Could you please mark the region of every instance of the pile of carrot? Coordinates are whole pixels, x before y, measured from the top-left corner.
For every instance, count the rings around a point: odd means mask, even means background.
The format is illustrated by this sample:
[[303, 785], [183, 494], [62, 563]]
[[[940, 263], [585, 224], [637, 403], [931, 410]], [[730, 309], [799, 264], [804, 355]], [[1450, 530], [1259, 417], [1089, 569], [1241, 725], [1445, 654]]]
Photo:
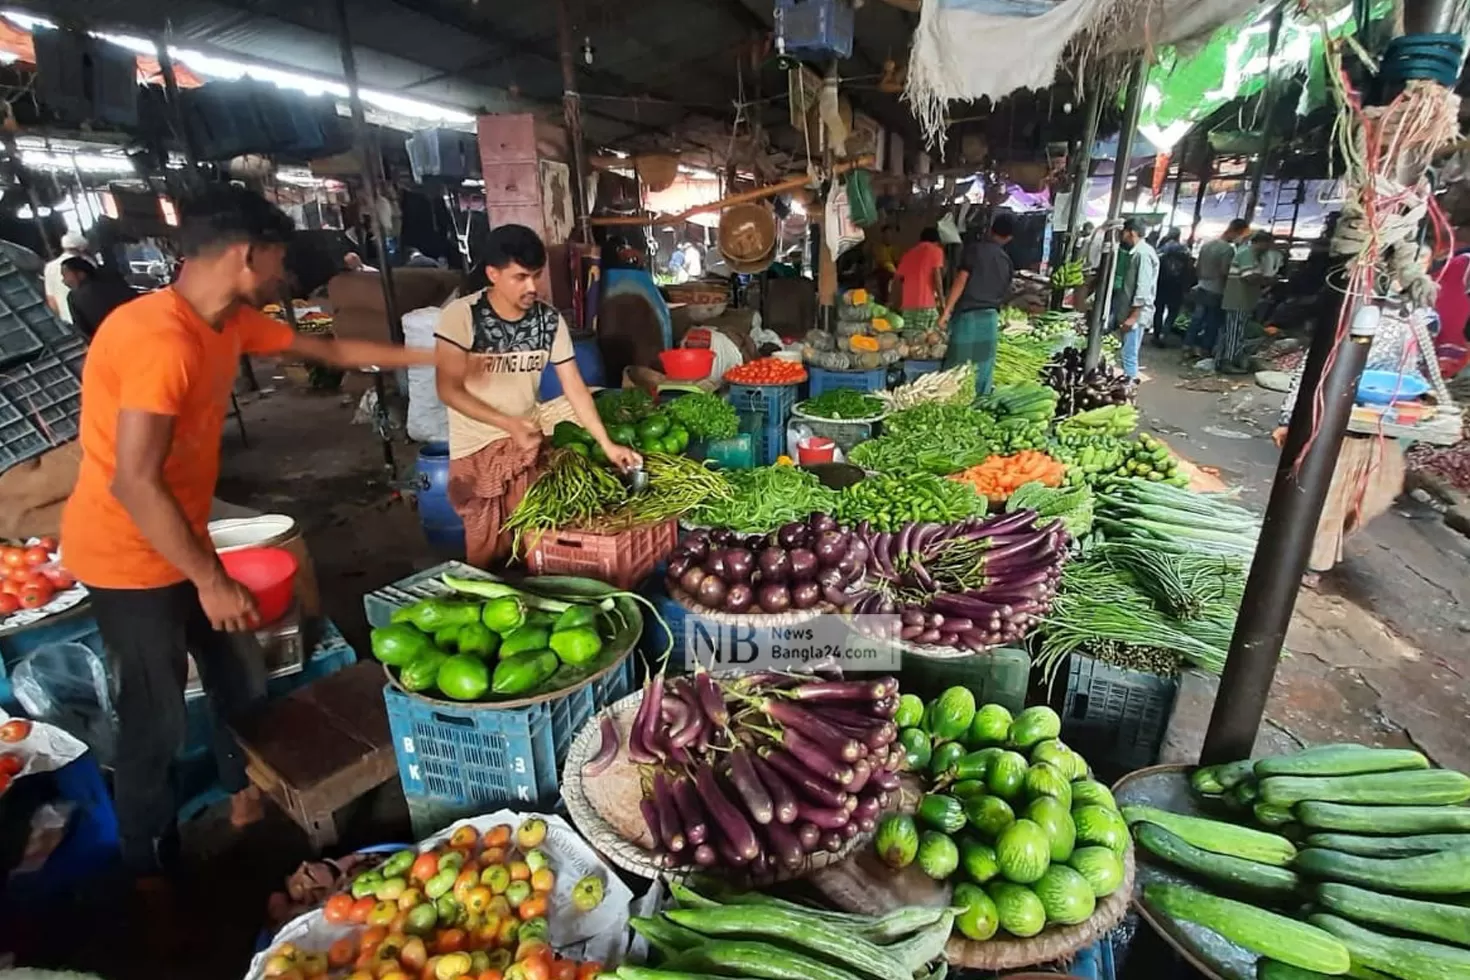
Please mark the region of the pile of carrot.
[[1059, 487], [1066, 476], [1066, 465], [1046, 454], [1035, 450], [1024, 450], [1013, 455], [993, 455], [977, 465], [949, 478], [966, 483], [995, 504], [1002, 503], [1019, 487], [1029, 482], [1038, 481], [1049, 487]]

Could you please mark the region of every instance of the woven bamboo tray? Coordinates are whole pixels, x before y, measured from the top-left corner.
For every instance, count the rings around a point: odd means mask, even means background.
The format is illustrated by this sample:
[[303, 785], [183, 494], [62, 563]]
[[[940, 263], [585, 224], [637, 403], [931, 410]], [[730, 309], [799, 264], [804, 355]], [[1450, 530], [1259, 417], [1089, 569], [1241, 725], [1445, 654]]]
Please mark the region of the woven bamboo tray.
[[[998, 938], [979, 943], [954, 934], [946, 945], [946, 957], [951, 966], [982, 970], [1012, 970], [1068, 961], [1119, 924], [1127, 912], [1135, 875], [1134, 852], [1131, 846], [1124, 859], [1124, 880], [1117, 890], [1098, 902], [1094, 915], [1076, 926], [1052, 927], [1029, 939]], [[951, 888], [924, 875], [915, 864], [898, 873], [891, 870], [868, 848], [850, 859], [812, 875], [810, 881], [838, 907], [857, 914], [878, 915], [903, 905], [936, 906], [950, 902]]]
[[[1142, 920], [1200, 974], [1212, 980], [1255, 980], [1257, 956], [1209, 929], [1162, 915], [1143, 901], [1142, 890], [1145, 885], [1160, 882], [1196, 885], [1190, 879], [1145, 856], [1139, 863], [1133, 886], [1133, 900]], [[1188, 779], [1192, 766], [1172, 764], [1144, 768], [1125, 775], [1112, 787], [1119, 806], [1129, 804], [1153, 806], [1173, 812], [1209, 817], [1223, 816], [1203, 809], [1190, 789]]]
[[[665, 876], [681, 876], [698, 870], [692, 865], [670, 869], [663, 866], [651, 849], [655, 843], [638, 808], [643, 796], [643, 777], [639, 767], [627, 758], [628, 732], [644, 694], [640, 689], [607, 708], [618, 729], [622, 746], [610, 767], [594, 777], [584, 777], [583, 768], [601, 747], [600, 715], [592, 717], [577, 734], [569, 749], [562, 777], [562, 795], [573, 823], [600, 854], [616, 866], [641, 877], [655, 879]], [[746, 876], [748, 883], [758, 886], [801, 877], [817, 869], [842, 861], [858, 849], [867, 849], [873, 835], [860, 833], [836, 852], [819, 852], [808, 856], [808, 864], [794, 871], [783, 869], [763, 877]], [[733, 869], [720, 869], [723, 876], [733, 878], [736, 873]]]

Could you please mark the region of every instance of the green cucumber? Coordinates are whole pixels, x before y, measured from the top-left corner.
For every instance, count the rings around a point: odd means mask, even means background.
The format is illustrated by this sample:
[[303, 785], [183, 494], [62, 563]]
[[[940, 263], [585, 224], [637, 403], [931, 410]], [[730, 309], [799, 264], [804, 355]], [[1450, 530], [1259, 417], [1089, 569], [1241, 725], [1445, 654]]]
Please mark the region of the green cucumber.
[[1384, 749], [1352, 745], [1333, 745], [1316, 747], [1295, 754], [1262, 759], [1254, 764], [1254, 774], [1261, 779], [1273, 776], [1307, 776], [1324, 777], [1426, 769], [1430, 767], [1429, 760], [1420, 752], [1404, 749]]
[[1322, 929], [1248, 904], [1218, 897], [1203, 891], [1180, 885], [1155, 883], [1145, 886], [1143, 896], [1146, 904], [1171, 918], [1200, 925], [1253, 952], [1305, 969], [1337, 976], [1347, 971], [1351, 963], [1348, 950], [1341, 941]]
[[1403, 858], [1376, 858], [1359, 856], [1318, 848], [1308, 848], [1298, 854], [1292, 865], [1295, 870], [1316, 878], [1339, 881], [1409, 893], [1451, 895], [1470, 891], [1470, 851], [1448, 851]]
[[1337, 916], [1319, 913], [1309, 916], [1308, 923], [1340, 939], [1350, 951], [1352, 962], [1408, 980], [1463, 980], [1470, 975], [1470, 952], [1427, 941], [1385, 936], [1355, 925]]
[[1254, 763], [1251, 759], [1213, 766], [1199, 767], [1190, 777], [1191, 784], [1197, 793], [1207, 795], [1218, 795], [1228, 790], [1239, 782], [1252, 774]]
[[1295, 817], [1289, 808], [1276, 807], [1263, 803], [1257, 803], [1252, 806], [1252, 812], [1257, 822], [1268, 827], [1277, 828], [1291, 823]]
[[688, 949], [696, 947], [705, 941], [704, 937], [693, 931], [675, 924], [660, 916], [656, 915], [651, 917], [634, 917], [629, 920], [629, 925], [652, 946], [665, 956], [671, 958]]
[[795, 945], [827, 958], [849, 970], [885, 980], [912, 973], [912, 969], [901, 973], [899, 964], [882, 948], [832, 926], [818, 917], [783, 909], [754, 906], [725, 906], [716, 908], [671, 910], [665, 913], [671, 921], [711, 937], [746, 936], [778, 940]]
[[1417, 933], [1464, 946], [1470, 946], [1470, 908], [1383, 894], [1349, 885], [1329, 882], [1320, 884], [1316, 890], [1319, 903], [1334, 912], [1358, 922], [1386, 926], [1396, 930]]
[[1425, 834], [1389, 837], [1332, 833], [1313, 833], [1307, 837], [1306, 842], [1310, 847], [1323, 848], [1360, 856], [1388, 858], [1407, 857], [1444, 851], [1470, 848], [1470, 834]]
[[[1256, 980], [1330, 980], [1331, 975], [1303, 969], [1271, 959], [1263, 958], [1257, 961]], [[1384, 973], [1354, 964], [1342, 976], [1363, 980], [1394, 980]]]
[[1259, 799], [1274, 806], [1289, 807], [1303, 801], [1392, 805], [1443, 805], [1460, 803], [1470, 797], [1470, 776], [1450, 770], [1437, 769], [1326, 777], [1272, 776], [1259, 781]]
[[1295, 806], [1294, 811], [1299, 821], [1312, 828], [1370, 834], [1416, 834], [1440, 832], [1470, 832], [1470, 807], [1430, 806], [1370, 806], [1312, 801], [1304, 801]]
[[603, 977], [615, 977], [619, 980], [726, 980], [711, 973], [692, 973], [680, 970], [659, 969], [623, 964], [617, 968], [615, 973], [610, 974], [604, 973]]
[[1195, 846], [1158, 825], [1145, 822], [1134, 826], [1134, 839], [1148, 852], [1168, 863], [1220, 884], [1278, 897], [1290, 896], [1300, 885], [1299, 877], [1289, 869], [1248, 860], [1230, 855], [1214, 853]]

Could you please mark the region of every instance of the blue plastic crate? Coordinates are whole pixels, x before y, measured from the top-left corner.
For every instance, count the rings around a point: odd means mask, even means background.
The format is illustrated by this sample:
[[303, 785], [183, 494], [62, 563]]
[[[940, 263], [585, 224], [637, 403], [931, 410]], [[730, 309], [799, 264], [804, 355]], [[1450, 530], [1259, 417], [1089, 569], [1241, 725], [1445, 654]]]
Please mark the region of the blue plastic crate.
[[834, 57], [847, 58], [852, 54], [855, 29], [855, 11], [851, 0], [776, 0], [774, 11], [775, 30], [785, 53], [826, 58]]
[[740, 432], [750, 436], [753, 444], [753, 455], [756, 465], [763, 466], [774, 464], [778, 457], [786, 453], [786, 421], [780, 417], [760, 412], [741, 410], [737, 412]]
[[911, 382], [926, 374], [938, 372], [942, 368], [943, 360], [929, 360], [905, 359], [902, 363], [903, 374], [905, 381]]
[[426, 598], [449, 595], [451, 591], [442, 581], [442, 577], [447, 574], [472, 578], [485, 577], [483, 571], [460, 561], [446, 561], [364, 594], [363, 602], [367, 623], [374, 628], [388, 625], [395, 610]]
[[1088, 761], [1120, 773], [1154, 764], [1171, 717], [1178, 689], [1177, 678], [1120, 668], [1080, 653], [1070, 656], [1068, 683], [1061, 711], [1063, 737], [1069, 744], [1087, 746]]
[[645, 616], [645, 627], [637, 648], [644, 657], [651, 661], [661, 658], [672, 638], [672, 651], [668, 660], [669, 672], [684, 672], [685, 624], [686, 610], [670, 597], [662, 570], [648, 581], [640, 592], [660, 614], [668, 625], [667, 629], [651, 615]]
[[737, 411], [779, 415], [783, 417], [788, 416], [798, 400], [800, 386], [796, 384], [780, 385], [751, 385], [731, 384], [725, 398]]
[[117, 817], [100, 769], [92, 755], [88, 753], [48, 775], [54, 780], [57, 800], [75, 804], [65, 836], [38, 871], [10, 876], [4, 890], [5, 903], [14, 906], [59, 898], [90, 881], [120, 859]]
[[384, 696], [401, 781], [417, 837], [426, 836], [455, 819], [487, 812], [501, 805], [551, 806], [558, 795], [560, 770], [575, 734], [597, 711], [627, 694], [632, 688], [633, 659], [631, 655], [603, 677], [565, 695], [522, 708], [504, 709], [489, 705], [453, 705], [417, 697], [386, 684]]
[[809, 397], [815, 397], [827, 391], [844, 388], [865, 392], [881, 391], [886, 387], [887, 368], [879, 368], [867, 371], [834, 371], [818, 368], [809, 368]]

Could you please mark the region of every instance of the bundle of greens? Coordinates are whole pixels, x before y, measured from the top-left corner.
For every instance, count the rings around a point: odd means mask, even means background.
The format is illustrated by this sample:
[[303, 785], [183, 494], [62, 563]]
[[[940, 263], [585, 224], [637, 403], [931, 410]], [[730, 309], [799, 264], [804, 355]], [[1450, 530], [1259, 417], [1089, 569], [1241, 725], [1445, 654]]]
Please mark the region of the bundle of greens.
[[883, 472], [905, 472], [913, 470], [944, 476], [962, 471], [983, 461], [1000, 450], [1005, 443], [1005, 436], [992, 416], [963, 405], [925, 403], [889, 416], [884, 422], [885, 435], [859, 444], [848, 455], [850, 462], [868, 469]]
[[865, 420], [877, 418], [884, 413], [884, 403], [873, 395], [846, 388], [834, 388], [801, 403], [796, 407], [802, 414], [816, 418], [836, 420]]

